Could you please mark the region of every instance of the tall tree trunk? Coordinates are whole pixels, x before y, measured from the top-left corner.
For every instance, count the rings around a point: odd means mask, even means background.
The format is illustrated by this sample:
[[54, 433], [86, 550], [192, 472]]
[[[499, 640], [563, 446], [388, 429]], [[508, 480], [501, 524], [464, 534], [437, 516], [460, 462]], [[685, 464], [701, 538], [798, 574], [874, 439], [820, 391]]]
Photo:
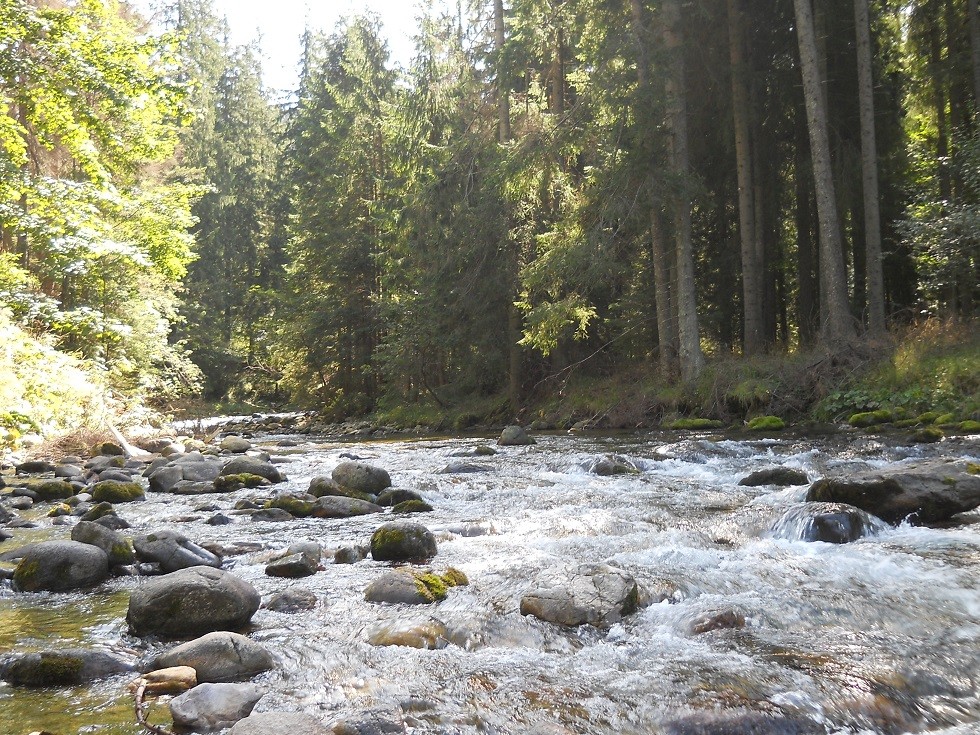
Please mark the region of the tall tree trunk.
[[738, 197], [743, 296], [743, 355], [755, 355], [763, 350], [763, 304], [761, 283], [762, 275], [762, 264], [759, 257], [760, 248], [756, 234], [755, 207], [752, 168], [752, 155], [750, 135], [750, 104], [744, 48], [745, 42], [741, 0], [727, 0], [728, 14], [732, 94], [738, 185]]
[[694, 272], [691, 202], [688, 190], [690, 173], [685, 69], [679, 0], [665, 0], [663, 4], [663, 32], [669, 67], [666, 86], [668, 111], [668, 123], [672, 140], [671, 161], [678, 188], [673, 198], [674, 230], [676, 245], [676, 302], [678, 318], [679, 358], [682, 380], [689, 381], [697, 378], [703, 370], [704, 360], [700, 345]]
[[869, 0], [854, 0], [856, 35], [860, 126], [861, 130], [863, 204], [864, 216], [866, 291], [868, 330], [874, 336], [885, 332], [885, 317], [878, 174], [871, 44], [870, 33]]
[[[521, 317], [516, 304], [518, 283], [519, 259], [515, 244], [513, 255], [513, 288], [508, 309], [508, 397], [512, 410], [518, 411], [521, 405], [522, 389], [522, 354], [519, 342], [521, 338]], [[502, 79], [502, 67], [500, 59], [506, 39], [506, 32], [504, 18], [503, 0], [494, 0], [495, 51], [497, 55], [496, 88], [498, 115], [498, 136], [500, 143], [505, 144], [511, 139], [509, 93]]]
[[817, 269], [817, 252], [815, 246], [812, 183], [812, 173], [805, 162], [806, 133], [797, 132], [798, 137], [803, 139], [797, 141], [794, 166], [797, 243], [798, 298], [797, 305], [800, 343], [807, 346], [812, 344], [816, 336], [820, 310], [818, 289], [816, 277]]
[[949, 201], [952, 196], [952, 187], [948, 164], [949, 148], [947, 126], [946, 99], [943, 73], [941, 28], [938, 22], [940, 7], [935, 0], [930, 7], [933, 12], [932, 16], [935, 20], [929, 27], [929, 62], [928, 67], [932, 88], [933, 104], [936, 115], [937, 133], [936, 153], [938, 164], [938, 175], [940, 198], [944, 201]]
[[[659, 361], [661, 372], [666, 376], [674, 375], [677, 369], [677, 329], [672, 294], [672, 277], [666, 235], [663, 224], [660, 197], [652, 190], [650, 212], [651, 252], [654, 275]], [[652, 94], [649, 76], [649, 55], [641, 0], [631, 0], [631, 13], [638, 58], [637, 70], [640, 93]], [[648, 127], [652, 136], [657, 127], [651, 123]], [[651, 170], [657, 170], [657, 161], [651, 161]], [[652, 148], [657, 149], [656, 141], [652, 141]]]
[[854, 327], [849, 313], [846, 274], [843, 258], [841, 233], [832, 171], [825, 99], [820, 78], [812, 10], [809, 0], [794, 0], [804, 95], [806, 106], [820, 233], [820, 262], [821, 292], [826, 302], [827, 319], [822, 326], [822, 340], [832, 345], [847, 341], [854, 336]]
[[978, 9], [978, 0], [968, 0], [968, 18], [971, 52], [973, 86], [974, 98], [974, 112], [980, 110], [980, 9]]

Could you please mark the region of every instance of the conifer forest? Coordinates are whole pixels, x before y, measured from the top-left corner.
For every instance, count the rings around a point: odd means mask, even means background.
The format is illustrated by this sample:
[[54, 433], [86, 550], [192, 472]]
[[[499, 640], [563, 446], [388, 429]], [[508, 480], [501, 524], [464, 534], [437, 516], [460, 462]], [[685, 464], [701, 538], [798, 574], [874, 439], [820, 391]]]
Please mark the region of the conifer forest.
[[[211, 0], [167, 0], [151, 20], [116, 0], [0, 0], [0, 333], [21, 372], [4, 378], [5, 426], [67, 415], [86, 398], [71, 370], [98, 382], [119, 406], [170, 406], [189, 396], [315, 408], [337, 418], [424, 404], [448, 412], [473, 404], [504, 417], [541, 402], [564, 378], [655, 375], [662, 386], [695, 384], [714, 362], [839, 351], [873, 344], [929, 319], [959, 323], [971, 340], [980, 290], [980, 17], [975, 0], [462, 0], [450, 11], [425, 9], [409, 65], [391, 61], [377, 15], [354, 16], [296, 39], [297, 89], [272, 91], [264, 86], [258, 44], [234, 45]], [[10, 407], [41, 389], [63, 394], [45, 416]], [[55, 386], [37, 386], [46, 363], [59, 366]]]

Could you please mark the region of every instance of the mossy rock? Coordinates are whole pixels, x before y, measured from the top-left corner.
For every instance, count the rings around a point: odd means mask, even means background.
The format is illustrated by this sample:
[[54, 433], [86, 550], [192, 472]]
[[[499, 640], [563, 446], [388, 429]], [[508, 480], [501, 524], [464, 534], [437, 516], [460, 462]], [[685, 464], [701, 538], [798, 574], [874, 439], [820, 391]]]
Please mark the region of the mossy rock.
[[970, 420], [966, 420], [957, 425], [957, 428], [960, 432], [973, 434], [976, 433], [980, 433], [980, 421]]
[[144, 491], [141, 485], [135, 482], [123, 482], [112, 480], [105, 480], [94, 485], [91, 490], [93, 501], [97, 502], [120, 503], [131, 502], [144, 499]]
[[856, 428], [867, 428], [881, 423], [877, 418], [874, 412], [860, 412], [850, 416], [848, 420], [849, 425]]
[[401, 514], [431, 512], [435, 509], [427, 503], [423, 500], [412, 499], [397, 504], [392, 508], [392, 512]]
[[756, 417], [750, 420], [747, 427], [749, 431], [779, 431], [785, 429], [785, 424], [784, 420], [776, 416], [766, 415]]
[[425, 527], [415, 523], [400, 521], [384, 524], [375, 531], [371, 539], [371, 554], [374, 559], [380, 561], [410, 561], [430, 558], [437, 553], [437, 545], [434, 535]]
[[667, 428], [674, 430], [705, 430], [722, 428], [724, 425], [722, 421], [703, 418], [681, 418], [670, 423]]
[[975, 475], [980, 475], [980, 463], [971, 463], [973, 462], [967, 464], [967, 470], [968, 474]]
[[123, 457], [125, 453], [124, 449], [119, 445], [113, 442], [106, 441], [95, 445], [92, 449], [92, 454], [94, 455]]
[[445, 584], [450, 587], [465, 586], [469, 585], [468, 577], [460, 570], [454, 567], [448, 567], [446, 571], [441, 575]]
[[894, 422], [894, 426], [899, 429], [904, 429], [919, 425], [920, 421], [916, 418], [910, 419], [905, 419]]
[[63, 480], [54, 479], [31, 483], [24, 485], [37, 496], [38, 500], [47, 501], [63, 500], [71, 497], [76, 494], [75, 490], [70, 483]]
[[950, 426], [956, 423], [956, 415], [953, 413], [945, 413], [936, 418], [933, 423], [938, 426]]
[[444, 600], [447, 596], [448, 592], [448, 588], [443, 578], [439, 575], [431, 573], [417, 573], [413, 574], [417, 590], [421, 596], [430, 602], [436, 602]]
[[93, 506], [81, 516], [80, 521], [95, 521], [105, 516], [115, 515], [115, 511], [111, 503], [105, 502], [100, 502]]
[[934, 411], [928, 411], [930, 412], [925, 412], [917, 416], [917, 421], [924, 425], [928, 425], [933, 423], [942, 415], [938, 412]]
[[942, 430], [935, 426], [927, 426], [917, 431], [912, 435], [911, 440], [916, 443], [933, 443], [941, 441], [945, 436]]
[[269, 486], [273, 483], [266, 478], [250, 473], [240, 473], [228, 475], [220, 476], [214, 480], [214, 485], [217, 492], [231, 492], [246, 488], [253, 488]]
[[277, 508], [286, 511], [295, 517], [309, 517], [313, 512], [316, 505], [315, 501], [291, 495], [283, 495], [274, 499], [267, 504], [266, 508]]
[[59, 503], [50, 509], [46, 515], [52, 518], [70, 515], [72, 511], [71, 507], [64, 503]]

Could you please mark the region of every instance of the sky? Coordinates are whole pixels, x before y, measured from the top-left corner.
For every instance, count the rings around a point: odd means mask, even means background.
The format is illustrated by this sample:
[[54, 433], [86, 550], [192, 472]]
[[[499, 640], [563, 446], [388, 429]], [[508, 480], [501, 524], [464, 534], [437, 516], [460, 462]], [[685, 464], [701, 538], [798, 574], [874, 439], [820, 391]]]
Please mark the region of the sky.
[[[227, 16], [234, 44], [244, 44], [260, 36], [263, 56], [264, 81], [267, 87], [279, 90], [291, 90], [296, 87], [299, 56], [299, 39], [307, 23], [312, 29], [331, 31], [339, 18], [345, 15], [368, 11], [377, 12], [383, 23], [393, 61], [407, 66], [412, 57], [412, 37], [417, 30], [416, 17], [421, 14], [422, 0], [213, 0], [217, 14]], [[152, 9], [160, 0], [131, 0], [131, 4], [145, 14], [152, 17]]]

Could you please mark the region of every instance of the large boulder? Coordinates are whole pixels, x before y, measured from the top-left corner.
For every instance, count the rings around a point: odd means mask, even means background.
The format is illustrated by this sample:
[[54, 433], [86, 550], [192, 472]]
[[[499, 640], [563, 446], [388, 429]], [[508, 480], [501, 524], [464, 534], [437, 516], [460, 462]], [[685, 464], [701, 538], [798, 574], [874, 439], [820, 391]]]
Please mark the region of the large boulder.
[[134, 537], [133, 542], [136, 554], [142, 562], [159, 563], [162, 571], [167, 573], [198, 566], [221, 567], [221, 558], [174, 531], [164, 530]]
[[213, 731], [225, 729], [248, 716], [266, 691], [263, 687], [253, 684], [203, 683], [171, 700], [169, 706], [174, 723], [180, 727], [195, 731]]
[[0, 679], [12, 685], [42, 687], [75, 685], [135, 670], [133, 665], [107, 653], [82, 649], [68, 649], [56, 651], [44, 651], [12, 655], [0, 661]]
[[110, 567], [127, 565], [135, 562], [135, 554], [129, 543], [117, 532], [99, 523], [88, 521], [81, 521], [72, 528], [71, 535], [71, 540], [95, 546], [102, 549], [106, 553]]
[[153, 664], [154, 669], [186, 666], [196, 669], [198, 681], [211, 683], [237, 681], [274, 668], [275, 662], [269, 651], [261, 645], [240, 634], [226, 631], [207, 633], [199, 638], [179, 645], [156, 658]]
[[588, 624], [601, 628], [606, 628], [620, 621], [623, 617], [637, 611], [639, 599], [639, 589], [633, 577], [622, 569], [603, 564], [585, 564], [573, 569], [563, 578], [549, 577], [539, 580], [537, 588], [525, 594], [521, 600], [520, 611], [522, 615], [532, 615], [546, 621], [569, 626]]
[[271, 711], [251, 715], [235, 724], [228, 733], [228, 735], [294, 735], [330, 735], [330, 730], [317, 719], [306, 713]]
[[412, 561], [429, 559], [437, 554], [437, 546], [435, 536], [425, 527], [419, 524], [408, 522], [391, 522], [383, 525], [374, 532], [371, 539], [371, 556], [378, 561]]
[[332, 472], [331, 476], [334, 482], [341, 487], [360, 492], [376, 495], [392, 485], [391, 480], [388, 472], [382, 468], [361, 462], [346, 461], [339, 464]]
[[365, 591], [365, 599], [371, 602], [412, 605], [439, 602], [446, 598], [449, 588], [468, 584], [466, 577], [460, 572], [452, 568], [442, 575], [429, 571], [419, 571], [406, 568], [400, 568], [385, 573], [372, 582]]
[[906, 520], [913, 523], [928, 523], [946, 520], [956, 514], [971, 510], [980, 506], [980, 475], [971, 474], [969, 462], [933, 460], [911, 465], [904, 465], [864, 472], [841, 478], [824, 478], [812, 484], [808, 490], [807, 501], [844, 503], [858, 507], [890, 523], [896, 524]]
[[809, 502], [790, 508], [773, 526], [771, 532], [774, 537], [811, 542], [819, 541], [840, 544], [851, 542], [861, 538], [874, 535], [887, 528], [887, 524], [859, 508], [840, 503]]
[[156, 635], [168, 639], [189, 638], [220, 630], [239, 630], [247, 624], [260, 605], [260, 595], [251, 584], [225, 571], [200, 565], [147, 580], [132, 593], [127, 614], [127, 621], [132, 632], [138, 636]]
[[504, 428], [496, 444], [502, 446], [518, 446], [536, 444], [535, 440], [529, 436], [521, 426], [513, 425]]
[[74, 541], [45, 541], [32, 546], [22, 557], [13, 574], [13, 584], [15, 589], [26, 592], [43, 591], [61, 592], [89, 587], [99, 584], [109, 576], [109, 561], [105, 552], [96, 546]]
[[243, 454], [252, 448], [252, 443], [248, 440], [240, 436], [230, 435], [221, 440], [219, 447], [223, 451], [235, 454]]
[[94, 502], [122, 503], [135, 501], [144, 499], [144, 490], [138, 482], [127, 482], [111, 479], [104, 479], [93, 486], [90, 491]]
[[283, 482], [286, 478], [284, 474], [270, 462], [252, 456], [236, 456], [223, 465], [220, 473], [222, 476], [248, 474], [264, 477], [273, 483]]

